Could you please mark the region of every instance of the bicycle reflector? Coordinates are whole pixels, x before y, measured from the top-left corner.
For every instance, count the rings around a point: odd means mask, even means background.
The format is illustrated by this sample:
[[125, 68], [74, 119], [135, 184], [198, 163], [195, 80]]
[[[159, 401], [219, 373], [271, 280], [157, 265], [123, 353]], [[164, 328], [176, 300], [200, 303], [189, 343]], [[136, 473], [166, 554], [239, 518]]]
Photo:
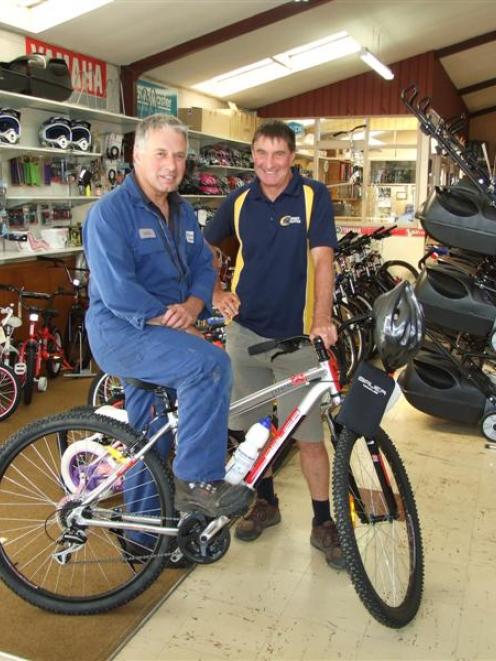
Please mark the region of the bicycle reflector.
[[21, 117], [21, 113], [15, 109], [7, 108], [2, 108], [0, 111], [0, 142], [4, 143], [13, 144], [17, 143], [19, 141], [21, 134], [21, 126], [20, 121]]
[[40, 125], [39, 136], [40, 144], [45, 146], [63, 149], [67, 149], [71, 146], [72, 138], [71, 123], [68, 119], [61, 117], [51, 117]]
[[89, 122], [82, 120], [72, 120], [70, 124], [72, 137], [71, 138], [71, 147], [80, 151], [87, 152], [90, 150], [92, 143], [91, 125]]

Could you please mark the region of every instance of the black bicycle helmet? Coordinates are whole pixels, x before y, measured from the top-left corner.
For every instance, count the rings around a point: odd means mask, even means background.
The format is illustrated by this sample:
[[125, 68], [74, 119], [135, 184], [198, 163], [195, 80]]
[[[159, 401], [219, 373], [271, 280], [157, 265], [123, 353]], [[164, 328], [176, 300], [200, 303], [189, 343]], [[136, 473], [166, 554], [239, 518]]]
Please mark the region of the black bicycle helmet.
[[379, 296], [375, 301], [373, 307], [373, 312], [375, 320], [374, 337], [378, 352], [387, 371], [391, 372], [406, 364], [415, 354], [421, 346], [424, 335], [424, 314], [410, 284], [406, 281], [398, 284], [394, 289]]
[[7, 108], [0, 108], [0, 143], [14, 144], [19, 141], [21, 134], [21, 126], [20, 121], [21, 117], [21, 113], [15, 109]]
[[70, 121], [71, 131], [71, 147], [76, 150], [86, 152], [90, 151], [92, 144], [91, 124], [84, 120], [76, 120], [78, 119]]
[[49, 147], [59, 148], [64, 150], [69, 148], [71, 145], [72, 137], [71, 124], [69, 119], [62, 117], [54, 117], [49, 118], [40, 125], [39, 136], [40, 144]]

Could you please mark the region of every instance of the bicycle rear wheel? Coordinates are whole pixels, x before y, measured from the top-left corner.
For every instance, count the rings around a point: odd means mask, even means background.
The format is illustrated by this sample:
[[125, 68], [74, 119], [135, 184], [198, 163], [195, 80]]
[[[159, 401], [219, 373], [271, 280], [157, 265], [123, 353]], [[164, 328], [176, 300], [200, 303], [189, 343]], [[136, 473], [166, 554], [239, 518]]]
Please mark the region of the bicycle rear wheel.
[[344, 428], [337, 441], [333, 466], [333, 492], [336, 521], [346, 565], [357, 593], [368, 611], [380, 622], [388, 627], [399, 628], [409, 623], [416, 616], [422, 596], [424, 567], [421, 534], [416, 505], [407, 474], [398, 453], [389, 437], [381, 428], [373, 439], [365, 439]]
[[87, 402], [89, 406], [99, 407], [106, 404], [114, 405], [121, 402], [124, 407], [124, 389], [120, 379], [105, 372], [99, 370], [96, 376], [92, 379], [88, 393]]
[[[77, 503], [120, 465], [119, 457], [131, 455], [142, 439], [130, 426], [91, 412], [71, 412], [49, 417], [28, 425], [10, 438], [0, 453], [0, 578], [23, 599], [46, 610], [67, 614], [88, 614], [106, 611], [126, 603], [144, 591], [158, 576], [166, 563], [171, 537], [119, 528], [142, 517], [158, 525], [173, 526], [175, 521], [172, 481], [169, 468], [151, 451], [136, 466], [88, 507], [86, 512], [96, 524], [82, 526], [76, 523], [68, 524], [68, 516]], [[63, 565], [55, 559], [54, 553], [60, 551], [62, 537], [68, 533], [82, 542]], [[98, 523], [111, 521], [112, 527], [97, 527]]]
[[64, 347], [66, 358], [73, 367], [74, 372], [80, 372], [88, 367], [91, 359], [91, 351], [84, 323], [84, 310], [77, 309], [70, 314], [67, 324], [65, 336]]
[[29, 344], [26, 348], [25, 354], [26, 372], [23, 387], [23, 399], [25, 404], [27, 405], [31, 404], [34, 387], [36, 368], [36, 362], [37, 344]]
[[48, 341], [47, 349], [50, 356], [46, 361], [46, 369], [47, 375], [51, 378], [57, 378], [61, 373], [63, 364], [64, 354], [62, 344], [62, 339], [60, 331], [54, 327], [51, 330], [53, 338]]
[[5, 365], [0, 365], [0, 421], [7, 419], [17, 409], [20, 399], [21, 391], [18, 379], [13, 370], [9, 367]]

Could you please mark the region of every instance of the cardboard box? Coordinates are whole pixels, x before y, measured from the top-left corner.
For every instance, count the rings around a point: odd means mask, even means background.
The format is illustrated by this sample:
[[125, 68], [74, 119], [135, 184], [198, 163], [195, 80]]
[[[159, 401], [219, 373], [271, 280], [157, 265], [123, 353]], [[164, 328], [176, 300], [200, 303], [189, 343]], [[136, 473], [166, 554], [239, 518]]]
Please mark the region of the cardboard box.
[[230, 123], [231, 119], [230, 115], [231, 111], [218, 109], [213, 110], [193, 107], [194, 108], [179, 108], [178, 113], [179, 119], [193, 130], [224, 139], [229, 139], [230, 135]]
[[253, 136], [258, 124], [258, 118], [256, 114], [252, 112], [231, 110], [230, 127], [230, 138], [233, 140], [237, 140], [251, 143]]

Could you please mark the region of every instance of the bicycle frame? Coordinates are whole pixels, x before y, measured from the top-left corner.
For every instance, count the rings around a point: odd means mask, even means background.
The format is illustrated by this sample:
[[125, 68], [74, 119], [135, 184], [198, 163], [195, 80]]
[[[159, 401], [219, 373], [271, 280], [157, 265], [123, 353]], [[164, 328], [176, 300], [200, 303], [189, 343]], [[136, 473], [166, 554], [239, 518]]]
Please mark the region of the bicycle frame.
[[[339, 382], [339, 371], [334, 357], [322, 359], [319, 367], [314, 367], [255, 392], [233, 403], [230, 408], [231, 413], [242, 414], [269, 403], [276, 399], [313, 384], [302, 400], [291, 412], [286, 420], [272, 436], [244, 480], [245, 484], [253, 488], [282, 446], [297, 426], [324, 393], [329, 392], [333, 404], [339, 404], [342, 399]], [[159, 428], [133, 457], [124, 462], [118, 470], [110, 475], [93, 490], [71, 514], [77, 524], [108, 528], [131, 530], [173, 536], [177, 535], [177, 527], [164, 527], [155, 523], [156, 519], [136, 514], [122, 514], [122, 522], [98, 520], [84, 516], [84, 509], [94, 502], [129, 471], [155, 444], [165, 433], [176, 431], [178, 420], [176, 412], [169, 412], [167, 422]], [[226, 517], [220, 517], [210, 523], [202, 535], [202, 540], [207, 541], [230, 520]], [[58, 553], [65, 554], [67, 550]]]

